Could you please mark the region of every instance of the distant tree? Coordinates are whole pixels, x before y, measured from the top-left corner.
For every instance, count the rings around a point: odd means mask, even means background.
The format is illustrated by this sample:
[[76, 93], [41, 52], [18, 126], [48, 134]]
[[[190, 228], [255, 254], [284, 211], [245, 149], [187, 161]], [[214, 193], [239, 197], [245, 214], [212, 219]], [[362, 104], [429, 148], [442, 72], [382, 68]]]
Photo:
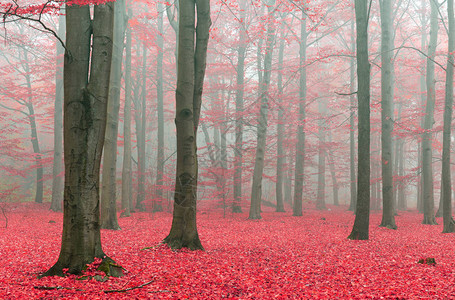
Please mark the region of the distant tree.
[[356, 214], [353, 228], [348, 238], [355, 240], [365, 240], [369, 239], [369, 224], [370, 202], [370, 64], [368, 58], [368, 23], [369, 9], [365, 0], [355, 0], [356, 30], [357, 34], [356, 43], [357, 70], [358, 86], [358, 113], [359, 117], [358, 130], [359, 134], [358, 141], [358, 182]]
[[381, 131], [381, 156], [382, 178], [382, 188], [383, 210], [382, 220], [380, 226], [395, 229], [397, 228], [394, 217], [393, 194], [393, 168], [392, 145], [392, 133], [394, 125], [393, 114], [393, 53], [392, 6], [393, 0], [380, 0], [381, 18], [381, 65], [381, 122], [382, 126]]
[[425, 108], [424, 131], [422, 138], [422, 152], [423, 194], [423, 204], [424, 218], [422, 222], [424, 224], [433, 225], [437, 224], [435, 219], [434, 210], [434, 189], [432, 159], [432, 129], [434, 121], [435, 95], [435, 64], [433, 60], [435, 56], [437, 43], [438, 29], [438, 0], [432, 0], [431, 3], [430, 28], [430, 40], [428, 46], [428, 51], [426, 75], [427, 96]]
[[[211, 23], [210, 14], [210, 0], [180, 0], [180, 8], [178, 42], [178, 68], [176, 96], [176, 116], [175, 120], [177, 132], [177, 164], [173, 219], [170, 232], [163, 242], [176, 249], [185, 247], [194, 250], [203, 249], [198, 235], [196, 221], [196, 201], [198, 177], [198, 166], [196, 138], [201, 109], [203, 85], [206, 65], [207, 46], [209, 38], [209, 31]], [[194, 27], [197, 19], [197, 28]]]

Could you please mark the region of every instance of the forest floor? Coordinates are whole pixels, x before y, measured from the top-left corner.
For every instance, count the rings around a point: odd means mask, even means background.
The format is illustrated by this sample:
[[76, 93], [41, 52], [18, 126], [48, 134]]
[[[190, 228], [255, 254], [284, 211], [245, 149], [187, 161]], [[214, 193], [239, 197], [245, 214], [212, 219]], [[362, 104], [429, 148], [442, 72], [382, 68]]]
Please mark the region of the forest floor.
[[[366, 299], [371, 298], [402, 299], [426, 299], [455, 298], [455, 234], [441, 234], [442, 226], [421, 225], [422, 216], [415, 212], [400, 212], [396, 219], [398, 230], [379, 228], [381, 212], [372, 212], [369, 241], [352, 241], [347, 239], [355, 216], [344, 207], [323, 211], [305, 209], [302, 217], [292, 217], [291, 212], [277, 213], [265, 209], [262, 220], [247, 220], [247, 213], [233, 215], [228, 213], [224, 219], [221, 211], [201, 210], [198, 214], [199, 235], [206, 251], [173, 251], [162, 245], [148, 250], [141, 249], [159, 244], [169, 231], [172, 217], [170, 213], [134, 213], [132, 217], [119, 219], [121, 231], [102, 230], [102, 240], [105, 252], [127, 270], [123, 278], [111, 278], [105, 282], [91, 280], [77, 280], [73, 277], [54, 277], [37, 279], [37, 275], [45, 271], [56, 261], [59, 253], [62, 225], [62, 214], [48, 211], [49, 204], [36, 204], [0, 203], [4, 207], [7, 219], [0, 213], [0, 299], [102, 299], [106, 298], [143, 299], [167, 298], [176, 299], [216, 299], [225, 298], [248, 299]], [[418, 260], [429, 257], [436, 259], [436, 265], [419, 264]], [[143, 285], [148, 285], [122, 292], [105, 293], [110, 290], [123, 290]]]

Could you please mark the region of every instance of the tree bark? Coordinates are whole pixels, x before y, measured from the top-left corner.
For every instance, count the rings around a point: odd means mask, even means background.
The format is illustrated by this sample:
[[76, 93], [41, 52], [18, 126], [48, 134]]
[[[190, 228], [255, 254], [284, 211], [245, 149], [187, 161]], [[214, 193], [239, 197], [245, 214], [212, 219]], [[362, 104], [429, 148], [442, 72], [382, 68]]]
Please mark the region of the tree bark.
[[114, 33], [112, 61], [109, 89], [109, 98], [107, 110], [107, 120], [104, 147], [101, 199], [101, 229], [121, 230], [117, 218], [117, 210], [116, 179], [117, 153], [118, 121], [119, 117], [120, 101], [120, 95], [122, 64], [124, 44], [125, 30], [124, 22], [125, 18], [125, 0], [117, 0], [114, 5]]
[[299, 85], [299, 111], [297, 135], [298, 140], [296, 149], [295, 168], [295, 174], [293, 212], [293, 216], [302, 216], [303, 187], [304, 175], [305, 149], [305, 124], [306, 112], [307, 80], [306, 66], [305, 65], [306, 61], [307, 39], [306, 19], [307, 17], [304, 8], [301, 8], [301, 15], [300, 32], [301, 30], [299, 55], [300, 61], [299, 76], [300, 74]]
[[[200, 114], [203, 87], [206, 65], [207, 47], [211, 22], [210, 15], [210, 0], [180, 0], [180, 11], [178, 45], [178, 68], [176, 98], [176, 116], [175, 120], [177, 132], [177, 164], [174, 207], [172, 225], [169, 235], [162, 241], [174, 249], [187, 248], [192, 250], [203, 249], [198, 235], [196, 223], [196, 207], [198, 168], [196, 137]], [[195, 28], [196, 19], [195, 4], [197, 8], [197, 27]]]
[[[269, 99], [268, 91], [270, 83], [272, 64], [275, 29], [275, 25], [273, 21], [268, 23], [266, 49], [266, 53], [264, 59], [264, 70], [259, 92], [261, 103], [258, 119], [257, 140], [254, 171], [253, 174], [252, 190], [251, 195], [251, 204], [249, 214], [249, 219], [261, 219], [260, 211], [261, 209], [262, 185], [262, 178], [263, 174], [265, 153], [267, 129], [268, 101]], [[271, 17], [273, 17], [274, 3], [268, 6], [268, 11]]]
[[393, 115], [393, 79], [392, 75], [393, 69], [393, 56], [392, 7], [392, 0], [380, 0], [381, 18], [381, 30], [382, 32], [381, 45], [381, 122], [382, 126], [381, 131], [381, 158], [382, 180], [382, 189], [383, 211], [382, 220], [380, 226], [395, 229], [397, 228], [394, 217], [393, 178], [392, 133], [394, 124]]
[[428, 45], [428, 52], [426, 76], [427, 95], [426, 104], [424, 124], [424, 132], [422, 138], [422, 162], [423, 184], [423, 203], [424, 215], [423, 224], [435, 225], [436, 223], [434, 212], [434, 200], [432, 162], [432, 146], [431, 142], [432, 138], [432, 129], [434, 121], [435, 91], [435, 66], [432, 60], [435, 56], [438, 30], [438, 9], [436, 1], [431, 1], [430, 32], [430, 41]]
[[339, 189], [338, 182], [335, 170], [335, 158], [332, 150], [330, 145], [332, 142], [332, 135], [330, 130], [327, 132], [328, 136], [329, 147], [325, 147], [329, 149], [327, 154], [328, 154], [329, 167], [331, 175], [333, 188], [333, 203], [335, 206], [339, 206], [339, 192], [338, 194]]
[[370, 199], [370, 64], [368, 58], [368, 28], [367, 1], [361, 0], [355, 0], [356, 29], [357, 35], [356, 43], [357, 47], [357, 67], [358, 89], [358, 111], [359, 119], [358, 130], [359, 134], [358, 141], [358, 189], [355, 221], [351, 232], [348, 238], [355, 240], [367, 240], [369, 237], [369, 221]]
[[[64, 47], [59, 43], [55, 43], [57, 44], [56, 80], [54, 116], [54, 146], [53, 169], [52, 196], [50, 209], [54, 211], [62, 211], [63, 191], [63, 185], [64, 187], [62, 172], [64, 171], [63, 164], [63, 89], [63, 63]], [[62, 10], [59, 19], [58, 37], [64, 37], [66, 29], [65, 22], [65, 16]]]
[[[112, 262], [102, 250], [100, 237], [99, 186], [100, 165], [106, 124], [106, 115], [109, 87], [109, 77], [111, 65], [113, 32], [113, 2], [94, 6], [94, 13], [93, 24], [90, 18], [90, 8], [87, 4], [83, 6], [73, 5], [66, 7], [66, 24], [67, 28], [66, 47], [64, 66], [64, 144], [65, 166], [64, 212], [62, 241], [60, 254], [57, 263], [47, 271], [43, 276], [63, 275], [63, 269], [68, 269], [68, 273], [80, 274], [87, 265], [93, 262], [95, 258], [103, 259], [110, 267]], [[90, 42], [93, 32], [93, 44]]]

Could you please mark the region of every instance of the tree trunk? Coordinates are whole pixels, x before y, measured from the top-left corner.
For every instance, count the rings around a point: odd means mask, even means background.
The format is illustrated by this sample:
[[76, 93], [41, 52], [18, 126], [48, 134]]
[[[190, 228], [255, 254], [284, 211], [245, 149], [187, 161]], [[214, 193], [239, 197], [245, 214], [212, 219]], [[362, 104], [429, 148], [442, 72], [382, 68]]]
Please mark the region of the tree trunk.
[[[206, 64], [207, 47], [211, 22], [210, 17], [210, 0], [196, 0], [196, 4], [193, 0], [180, 0], [180, 9], [178, 63], [176, 99], [176, 116], [175, 120], [177, 132], [177, 164], [174, 208], [172, 225], [169, 235], [162, 241], [174, 249], [185, 247], [194, 250], [203, 248], [198, 235], [196, 223], [196, 206], [198, 167], [196, 136], [200, 114], [203, 86]], [[197, 7], [197, 26], [195, 30], [194, 26], [196, 20], [195, 3]]]
[[453, 0], [448, 0], [448, 21], [449, 25], [448, 38], [448, 53], [446, 73], [445, 98], [444, 116], [443, 135], [442, 175], [442, 179], [441, 179], [443, 187], [442, 194], [443, 192], [443, 233], [449, 233], [454, 232], [455, 223], [452, 217], [452, 203], [451, 194], [452, 190], [451, 185], [450, 162], [451, 125], [452, 120], [453, 100], [454, 60], [455, 41], [454, 38], [454, 11]]
[[328, 153], [328, 158], [330, 171], [332, 180], [333, 190], [333, 203], [335, 206], [339, 206], [339, 196], [338, 189], [339, 191], [338, 183], [335, 170], [335, 158], [332, 150], [331, 149], [332, 138], [332, 134], [330, 130], [327, 131], [328, 137], [329, 146], [325, 148], [329, 149], [327, 155]]
[[368, 30], [367, 1], [361, 0], [355, 0], [356, 29], [357, 35], [356, 43], [357, 45], [357, 67], [358, 89], [358, 111], [359, 119], [358, 130], [359, 134], [358, 141], [358, 189], [356, 211], [355, 219], [352, 231], [348, 237], [349, 239], [358, 240], [365, 240], [369, 239], [369, 221], [370, 199], [370, 66], [368, 58]]
[[[252, 187], [251, 198], [251, 204], [249, 214], [249, 219], [261, 219], [260, 211], [261, 207], [262, 185], [262, 178], [263, 174], [265, 153], [267, 129], [268, 101], [269, 99], [268, 91], [270, 83], [272, 65], [273, 51], [275, 32], [275, 25], [273, 21], [268, 23], [266, 49], [266, 53], [264, 59], [264, 71], [260, 85], [259, 93], [261, 101], [261, 105], [258, 118], [257, 141]], [[268, 11], [271, 17], [273, 17], [274, 3], [268, 7]]]
[[406, 186], [404, 180], [403, 181], [405, 166], [405, 158], [404, 151], [405, 145], [404, 140], [400, 139], [399, 142], [399, 160], [398, 171], [398, 175], [400, 179], [398, 182], [398, 209], [403, 211], [407, 210], [406, 193]]
[[[45, 276], [62, 275], [65, 268], [68, 273], [76, 274], [81, 273], [96, 257], [108, 263], [108, 268], [112, 267], [112, 260], [107, 258], [101, 247], [100, 231], [99, 196], [99, 178], [101, 157], [104, 140], [109, 87], [109, 77], [111, 65], [113, 32], [113, 2], [94, 6], [94, 20], [90, 20], [90, 9], [88, 5], [83, 6], [71, 5], [66, 8], [66, 23], [67, 27], [66, 48], [64, 67], [64, 144], [65, 166], [64, 212], [62, 241], [60, 255], [55, 265], [44, 274]], [[90, 44], [93, 31], [93, 45]]]
[[326, 165], [325, 160], [326, 162], [326, 157], [325, 152], [326, 154], [325, 136], [326, 128], [325, 124], [326, 124], [325, 120], [327, 107], [326, 99], [319, 99], [318, 108], [320, 116], [318, 130], [319, 141], [318, 154], [318, 184], [317, 199], [316, 208], [320, 210], [326, 210], [325, 197], [325, 185], [326, 187], [325, 179]]
[[239, 45], [237, 50], [238, 56], [238, 60], [236, 70], [236, 82], [237, 86], [236, 91], [236, 103], [235, 132], [235, 146], [234, 169], [234, 177], [233, 181], [234, 185], [234, 199], [232, 207], [232, 213], [241, 213], [242, 211], [241, 205], [242, 199], [242, 192], [243, 144], [243, 118], [244, 110], [243, 106], [244, 88], [244, 81], [245, 73], [244, 75], [247, 36], [246, 33], [247, 30], [246, 25], [246, 16], [245, 12], [246, 8], [246, 0], [239, 0], [240, 12], [240, 22]]
[[29, 63], [28, 55], [28, 51], [23, 47], [24, 57], [24, 67], [26, 83], [29, 95], [28, 100], [25, 104], [28, 111], [27, 114], [29, 121], [31, 133], [31, 139], [36, 167], [36, 177], [35, 202], [38, 203], [43, 203], [43, 169], [40, 149], [38, 136], [37, 131], [36, 119], [34, 109], [32, 96], [31, 73]]
[[284, 149], [283, 145], [284, 137], [284, 123], [283, 94], [283, 65], [285, 45], [285, 20], [282, 20], [281, 31], [280, 29], [282, 35], [279, 48], [278, 63], [278, 77], [277, 81], [278, 93], [278, 97], [277, 101], [278, 107], [278, 113], [277, 136], [277, 156], [276, 179], [276, 212], [284, 212], [283, 191], [284, 167]]
[[162, 3], [157, 2], [158, 16], [158, 32], [161, 33], [156, 36], [157, 49], [158, 47], [157, 64], [157, 104], [158, 126], [158, 138], [157, 161], [157, 169], [155, 189], [156, 198], [153, 207], [153, 211], [157, 212], [159, 211], [163, 211], [162, 201], [163, 203], [163, 186], [164, 164], [164, 107], [163, 103], [164, 99], [163, 84], [164, 84], [163, 71], [164, 43], [163, 17], [164, 11]]
[[[124, 147], [122, 173], [122, 211], [121, 216], [128, 217], [131, 215], [132, 201], [132, 154], [131, 131], [131, 108], [132, 104], [131, 67], [131, 58], [132, 36], [131, 29], [127, 21], [126, 23], [126, 42], [125, 74], [125, 93], [124, 116], [124, 127], [123, 131], [124, 139]], [[128, 19], [130, 16], [130, 7], [128, 10]]]
[[[356, 111], [355, 98], [354, 94], [356, 89], [355, 84], [355, 59], [353, 56], [350, 61], [350, 113], [351, 111], [350, 120], [350, 134], [349, 132], [350, 140], [350, 205], [348, 210], [355, 212], [357, 199], [357, 189], [355, 163], [355, 137], [354, 139], [355, 131], [355, 115]], [[351, 37], [352, 52], [355, 53], [355, 38], [353, 33]], [[354, 19], [351, 24], [351, 32], [354, 33]]]
[[299, 73], [300, 77], [299, 84], [299, 118], [297, 136], [298, 140], [296, 149], [295, 168], [294, 200], [293, 205], [293, 216], [302, 216], [303, 187], [304, 175], [305, 149], [305, 132], [304, 128], [306, 113], [307, 82], [306, 77], [307, 76], [305, 62], [306, 64], [307, 37], [306, 20], [307, 16], [304, 8], [301, 8], [301, 12], [300, 29], [301, 33], [300, 40], [300, 47], [299, 51], [300, 63]]
[[382, 220], [380, 226], [395, 229], [397, 228], [394, 217], [393, 178], [392, 133], [394, 124], [393, 115], [393, 80], [392, 76], [393, 64], [393, 56], [392, 8], [392, 0], [380, 0], [381, 18], [381, 30], [382, 32], [381, 47], [381, 122], [382, 126], [381, 131], [381, 158], [382, 180], [382, 189], [383, 211]]
[[[63, 191], [63, 186], [64, 186], [62, 173], [64, 169], [63, 166], [63, 95], [63, 60], [64, 48], [60, 43], [56, 43], [57, 52], [56, 75], [55, 105], [54, 110], [54, 146], [53, 169], [52, 196], [51, 205], [50, 209], [54, 211], [62, 211]], [[66, 29], [65, 24], [65, 16], [62, 10], [59, 19], [58, 37], [64, 37]]]
[[104, 147], [101, 199], [101, 229], [121, 230], [117, 218], [117, 206], [116, 184], [117, 148], [118, 126], [120, 103], [120, 98], [121, 78], [125, 31], [124, 27], [125, 13], [125, 0], [117, 0], [114, 5], [114, 34], [112, 60], [109, 89], [109, 98], [107, 110], [107, 120]]
[[435, 91], [435, 66], [432, 60], [435, 56], [438, 30], [438, 8], [435, 1], [431, 1], [430, 32], [430, 41], [428, 45], [428, 52], [426, 76], [427, 94], [424, 125], [424, 132], [422, 138], [422, 162], [423, 184], [423, 201], [424, 215], [423, 224], [435, 225], [436, 223], [434, 212], [434, 197], [433, 184], [432, 161], [432, 146], [431, 142], [432, 138], [432, 129], [434, 121]]

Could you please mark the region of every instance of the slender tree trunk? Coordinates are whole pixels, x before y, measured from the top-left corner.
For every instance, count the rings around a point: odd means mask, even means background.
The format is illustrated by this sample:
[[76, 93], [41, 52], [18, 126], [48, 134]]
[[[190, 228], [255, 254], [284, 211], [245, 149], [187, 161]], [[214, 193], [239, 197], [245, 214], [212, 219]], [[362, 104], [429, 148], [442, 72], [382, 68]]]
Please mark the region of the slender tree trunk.
[[398, 175], [400, 179], [398, 183], [398, 209], [399, 209], [403, 211], [407, 210], [406, 193], [406, 186], [404, 180], [403, 181], [405, 166], [405, 156], [404, 152], [405, 144], [404, 142], [401, 138], [399, 141], [399, 158]]
[[[131, 57], [132, 37], [131, 28], [126, 21], [126, 42], [125, 74], [125, 93], [124, 116], [124, 127], [123, 131], [124, 137], [124, 147], [122, 173], [122, 212], [120, 216], [129, 217], [131, 213], [132, 203], [132, 154], [131, 131], [131, 108], [132, 104], [131, 67]], [[130, 9], [128, 9], [128, 15], [130, 15]]]
[[37, 129], [35, 113], [33, 104], [32, 93], [32, 89], [30, 73], [31, 73], [29, 64], [28, 51], [23, 47], [24, 60], [23, 64], [25, 73], [26, 85], [29, 95], [28, 100], [25, 104], [28, 111], [27, 114], [29, 121], [31, 133], [31, 141], [33, 149], [34, 154], [34, 158], [36, 166], [36, 178], [35, 201], [37, 203], [43, 203], [43, 169]]
[[304, 175], [305, 149], [305, 133], [304, 124], [306, 116], [306, 98], [307, 94], [306, 65], [305, 67], [306, 60], [307, 38], [306, 19], [307, 17], [304, 8], [301, 9], [300, 32], [301, 30], [299, 55], [300, 61], [299, 76], [300, 74], [299, 87], [299, 111], [297, 137], [298, 141], [297, 142], [295, 164], [294, 202], [293, 203], [293, 216], [302, 216], [303, 187]]
[[163, 28], [164, 16], [163, 18], [164, 11], [162, 3], [157, 2], [158, 16], [158, 32], [161, 33], [156, 36], [158, 51], [157, 62], [157, 103], [158, 125], [158, 138], [157, 161], [157, 171], [155, 188], [156, 188], [156, 199], [153, 207], [153, 211], [163, 211], [162, 203], [163, 201], [163, 186], [164, 164], [164, 104], [163, 106], [164, 99], [163, 86], [164, 82], [163, 75], [164, 40], [163, 38], [164, 32]]
[[357, 40], [357, 67], [358, 89], [358, 109], [359, 121], [358, 130], [359, 134], [358, 143], [358, 191], [357, 198], [356, 215], [352, 231], [348, 237], [349, 239], [358, 240], [367, 240], [369, 237], [369, 221], [370, 199], [370, 66], [368, 58], [368, 28], [367, 1], [361, 0], [355, 0], [355, 7]]
[[[172, 226], [169, 234], [163, 241], [172, 248], [188, 248], [194, 250], [203, 248], [198, 235], [196, 223], [196, 206], [198, 167], [196, 136], [199, 121], [206, 64], [207, 47], [211, 22], [210, 15], [210, 0], [196, 0], [196, 4], [193, 0], [180, 0], [180, 9], [178, 63], [176, 99], [176, 116], [175, 120], [177, 132], [177, 162], [175, 196]], [[197, 27], [193, 28], [196, 20], [195, 3], [197, 7]]]
[[118, 126], [120, 103], [120, 95], [121, 81], [122, 65], [125, 31], [124, 27], [125, 11], [125, 0], [117, 0], [114, 5], [114, 32], [113, 49], [109, 91], [109, 98], [107, 110], [107, 120], [104, 147], [101, 199], [101, 229], [121, 230], [117, 218], [117, 197], [116, 193], [117, 189], [116, 181], [117, 177], [117, 148]]
[[[422, 164], [422, 160], [423, 152], [422, 154], [423, 140], [423, 135], [419, 136], [418, 157], [418, 165], [419, 167], [417, 171], [418, 178], [417, 185], [417, 208], [420, 213], [423, 213], [423, 178], [422, 174], [423, 170]], [[421, 3], [422, 9], [421, 18], [422, 22], [421, 29], [421, 51], [424, 52], [427, 47], [426, 44], [427, 37], [426, 33], [427, 19], [426, 20], [427, 10], [426, 8], [427, 4], [427, 0], [422, 0]], [[425, 107], [427, 90], [425, 75], [425, 67], [422, 63], [420, 82], [421, 108]], [[421, 128], [424, 128], [424, 117], [422, 117], [421, 124]], [[423, 58], [426, 59], [426, 57], [422, 55]]]
[[382, 180], [382, 189], [383, 211], [382, 220], [380, 226], [395, 229], [397, 228], [394, 217], [393, 192], [393, 151], [391, 134], [392, 134], [394, 124], [393, 115], [393, 84], [392, 77], [393, 61], [392, 12], [392, 0], [380, 0], [381, 16], [381, 27], [382, 31], [381, 50], [381, 120], [382, 127], [381, 134], [381, 158]]
[[242, 190], [243, 146], [243, 119], [244, 109], [243, 105], [244, 89], [244, 80], [245, 74], [244, 74], [247, 38], [246, 31], [246, 0], [239, 0], [240, 10], [240, 28], [239, 45], [237, 50], [238, 56], [238, 60], [236, 70], [236, 82], [237, 86], [236, 91], [236, 103], [235, 132], [235, 146], [234, 169], [234, 177], [233, 181], [234, 185], [234, 198], [232, 208], [232, 213], [241, 213], [242, 211], [241, 205], [242, 199]]
[[285, 43], [285, 37], [284, 33], [285, 29], [285, 22], [286, 21], [282, 20], [281, 33], [282, 35], [279, 48], [278, 61], [278, 77], [277, 81], [278, 91], [278, 113], [277, 136], [277, 157], [276, 180], [276, 212], [284, 212], [283, 191], [284, 169], [284, 149], [283, 145], [284, 137], [284, 123], [283, 94], [283, 66]]
[[[66, 6], [66, 23], [67, 27], [65, 60], [64, 66], [64, 137], [65, 175], [64, 209], [62, 243], [59, 258], [55, 265], [44, 274], [45, 276], [62, 275], [65, 268], [68, 273], [81, 273], [87, 265], [93, 262], [95, 258], [101, 258], [107, 265], [107, 275], [122, 275], [110, 273], [116, 269], [112, 264], [112, 260], [108, 258], [102, 250], [100, 237], [99, 186], [100, 165], [106, 124], [106, 113], [108, 101], [109, 85], [109, 77], [111, 65], [114, 15], [112, 2], [94, 6], [94, 20], [90, 20], [90, 9], [88, 5], [80, 6], [76, 5]], [[93, 31], [93, 42], [91, 45], [92, 29]]]
[[320, 116], [318, 130], [319, 141], [318, 154], [318, 187], [316, 208], [320, 210], [326, 210], [325, 197], [325, 190], [326, 182], [325, 184], [326, 162], [326, 156], [325, 133], [327, 129], [325, 127], [325, 121], [327, 106], [326, 99], [320, 99], [318, 104], [318, 108]]
[[333, 190], [333, 203], [335, 206], [339, 206], [339, 196], [338, 189], [339, 191], [337, 176], [336, 177], [335, 166], [335, 158], [332, 150], [331, 149], [332, 138], [332, 134], [330, 130], [327, 131], [329, 146], [325, 148], [329, 149], [328, 150], [328, 159], [331, 176], [332, 180]]
[[433, 183], [432, 160], [432, 146], [431, 142], [432, 138], [432, 129], [434, 121], [435, 91], [435, 66], [432, 60], [435, 55], [437, 41], [438, 27], [438, 7], [436, 1], [431, 1], [430, 34], [430, 41], [428, 45], [428, 52], [426, 76], [427, 96], [424, 125], [424, 131], [422, 139], [422, 162], [423, 184], [423, 201], [424, 215], [423, 224], [435, 225], [436, 223], [434, 212], [434, 198]]
[[455, 231], [455, 224], [452, 215], [452, 203], [451, 194], [452, 190], [451, 185], [450, 162], [451, 125], [452, 121], [453, 101], [454, 60], [455, 41], [454, 38], [454, 9], [453, 0], [448, 0], [448, 21], [449, 25], [448, 38], [448, 53], [446, 73], [445, 98], [444, 116], [443, 137], [442, 173], [441, 179], [443, 187], [442, 194], [443, 192], [443, 233], [451, 233]]
[[[350, 134], [349, 132], [350, 140], [350, 202], [349, 211], [355, 212], [357, 199], [357, 189], [355, 163], [355, 117], [356, 109], [355, 98], [354, 94], [356, 89], [355, 84], [355, 59], [353, 56], [350, 61], [350, 110], [351, 114], [350, 119]], [[353, 33], [351, 37], [352, 52], [355, 53], [355, 38]], [[351, 32], [354, 33], [354, 19], [351, 24]]]
[[145, 42], [143, 45], [142, 72], [142, 85], [141, 100], [137, 99], [142, 103], [138, 106], [141, 108], [140, 112], [136, 111], [136, 128], [141, 130], [137, 130], [138, 150], [138, 188], [136, 204], [136, 208], [140, 211], [145, 211], [145, 207], [144, 203], [145, 197], [145, 168], [146, 164], [145, 160], [146, 148], [146, 109], [147, 111], [146, 102], [146, 95], [147, 91], [146, 87], [147, 65], [147, 48]]
[[[53, 169], [52, 196], [51, 205], [50, 209], [54, 211], [62, 211], [63, 191], [63, 185], [64, 187], [62, 172], [64, 171], [63, 164], [63, 89], [63, 59], [64, 49], [60, 43], [57, 43], [56, 83], [55, 97], [54, 118], [54, 146]], [[59, 20], [58, 37], [64, 37], [66, 29], [65, 24], [65, 15], [61, 10], [61, 15], [59, 15]]]
[[[260, 211], [261, 207], [262, 185], [262, 178], [263, 174], [265, 153], [267, 129], [268, 102], [269, 98], [268, 91], [270, 83], [272, 63], [275, 31], [275, 25], [272, 20], [268, 25], [267, 33], [266, 52], [264, 60], [264, 73], [261, 83], [259, 95], [260, 95], [261, 103], [260, 112], [258, 118], [257, 143], [256, 149], [255, 162], [253, 177], [251, 199], [251, 204], [249, 214], [249, 219], [261, 219]], [[274, 9], [274, 3], [269, 6], [268, 12], [272, 16]]]

